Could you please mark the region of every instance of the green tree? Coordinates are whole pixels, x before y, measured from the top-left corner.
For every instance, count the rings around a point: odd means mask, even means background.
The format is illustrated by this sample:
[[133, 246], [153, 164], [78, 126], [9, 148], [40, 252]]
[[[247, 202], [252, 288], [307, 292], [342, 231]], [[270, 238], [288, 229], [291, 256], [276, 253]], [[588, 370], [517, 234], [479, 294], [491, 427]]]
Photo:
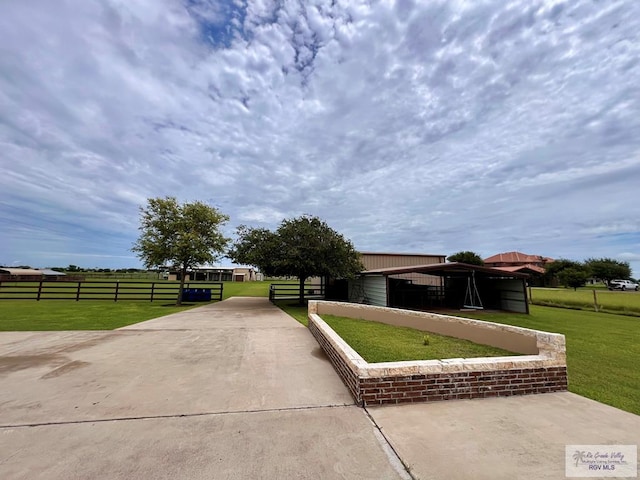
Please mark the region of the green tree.
[[180, 287], [177, 298], [176, 304], [181, 305], [183, 287], [188, 269], [202, 264], [214, 262], [224, 251], [229, 241], [219, 230], [230, 218], [215, 208], [199, 201], [181, 204], [174, 197], [148, 198], [146, 207], [140, 207], [140, 235], [132, 249], [148, 268], [160, 267], [170, 263], [181, 271]]
[[308, 278], [316, 276], [331, 276], [337, 278], [349, 278], [363, 270], [358, 253], [350, 242], [320, 219], [312, 216], [302, 216], [296, 218], [284, 220], [275, 232], [266, 229], [241, 226], [237, 229], [237, 239], [228, 253], [229, 258], [238, 263], [256, 266], [267, 276], [296, 276], [299, 280], [299, 303], [304, 304], [304, 283]]
[[629, 263], [609, 258], [590, 258], [585, 261], [585, 265], [590, 269], [591, 273], [594, 277], [603, 281], [607, 284], [614, 279], [629, 279], [631, 275], [631, 269]]
[[564, 270], [568, 268], [581, 269], [583, 268], [583, 264], [579, 262], [567, 259], [561, 258], [553, 261], [545, 265], [545, 272], [544, 277], [546, 285], [554, 285], [554, 279], [559, 279], [559, 274]]
[[558, 278], [561, 284], [566, 287], [571, 287], [575, 290], [579, 287], [584, 286], [586, 282], [590, 275], [590, 272], [585, 267], [581, 266], [579, 267], [569, 267], [562, 270], [558, 273]]
[[483, 266], [484, 262], [481, 256], [474, 252], [470, 251], [461, 251], [447, 257], [447, 261], [452, 262], [458, 262], [467, 264]]

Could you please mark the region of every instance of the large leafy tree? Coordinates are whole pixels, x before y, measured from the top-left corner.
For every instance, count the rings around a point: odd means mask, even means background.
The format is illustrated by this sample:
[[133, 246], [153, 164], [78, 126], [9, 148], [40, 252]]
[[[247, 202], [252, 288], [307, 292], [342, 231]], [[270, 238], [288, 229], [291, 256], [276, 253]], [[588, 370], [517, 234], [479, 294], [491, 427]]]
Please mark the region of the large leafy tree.
[[593, 277], [597, 278], [603, 281], [607, 284], [614, 279], [628, 279], [631, 275], [631, 271], [629, 263], [609, 258], [590, 258], [585, 261], [585, 265], [590, 271]]
[[170, 263], [181, 272], [180, 288], [177, 298], [177, 305], [181, 305], [182, 291], [188, 269], [203, 264], [214, 262], [224, 251], [228, 243], [228, 239], [224, 237], [220, 229], [230, 218], [215, 208], [199, 201], [180, 204], [174, 197], [148, 198], [146, 207], [140, 207], [140, 235], [132, 249], [148, 268], [159, 267]]
[[265, 274], [271, 276], [296, 276], [299, 280], [299, 303], [304, 304], [304, 283], [308, 278], [316, 276], [331, 276], [337, 278], [349, 278], [363, 270], [358, 253], [350, 242], [319, 218], [307, 215], [284, 220], [275, 232], [266, 229], [241, 226], [237, 229], [237, 239], [228, 253], [229, 258], [238, 263], [256, 266]]
[[560, 280], [560, 273], [564, 270], [570, 268], [574, 270], [583, 270], [584, 268], [583, 264], [579, 262], [563, 258], [559, 258], [545, 265], [545, 275], [544, 273], [545, 281], [547, 285], [554, 285], [554, 279]]
[[558, 278], [561, 284], [566, 287], [570, 287], [575, 289], [576, 291], [577, 287], [585, 286], [586, 281], [589, 277], [589, 271], [586, 267], [582, 266], [576, 267], [568, 267], [562, 270], [558, 274]]
[[472, 251], [460, 251], [446, 258], [450, 262], [458, 262], [467, 264], [483, 266], [484, 262], [481, 256], [476, 253]]

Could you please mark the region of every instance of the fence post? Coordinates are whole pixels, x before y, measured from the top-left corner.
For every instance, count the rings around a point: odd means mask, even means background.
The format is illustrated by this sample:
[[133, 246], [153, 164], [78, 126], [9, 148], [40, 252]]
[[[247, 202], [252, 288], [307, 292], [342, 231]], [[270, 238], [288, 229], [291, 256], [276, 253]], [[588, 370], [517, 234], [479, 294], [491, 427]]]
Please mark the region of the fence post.
[[77, 287], [76, 297], [76, 301], [79, 301], [80, 297], [81, 283], [79, 280]]
[[119, 282], [119, 280], [116, 280], [116, 285], [115, 289], [114, 302], [117, 302], [118, 298]]
[[594, 305], [595, 312], [596, 312], [600, 311], [598, 309], [597, 296], [596, 291], [597, 290], [593, 289], [593, 293]]
[[155, 281], [154, 283], [153, 281], [151, 287], [150, 302], [153, 302], [154, 296]]
[[39, 283], [39, 286], [37, 294], [37, 301], [40, 301], [42, 288], [43, 284], [43, 283], [42, 279]]

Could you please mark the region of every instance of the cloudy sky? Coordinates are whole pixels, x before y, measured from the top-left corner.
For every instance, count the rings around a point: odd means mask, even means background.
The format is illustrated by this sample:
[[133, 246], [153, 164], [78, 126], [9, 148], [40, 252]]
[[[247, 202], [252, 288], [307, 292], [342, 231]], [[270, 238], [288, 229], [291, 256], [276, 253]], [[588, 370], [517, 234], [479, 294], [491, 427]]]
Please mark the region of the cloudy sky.
[[138, 209], [149, 197], [176, 196], [180, 201], [203, 200], [232, 217], [225, 229], [229, 236], [239, 224], [274, 228], [282, 219], [303, 214], [318, 215], [362, 250], [447, 254], [471, 249], [485, 256], [508, 251], [578, 259], [606, 256], [631, 262], [635, 276], [640, 275], [640, 7], [638, 0], [492, 1], [202, 0], [25, 0], [0, 3], [0, 264], [36, 266], [141, 267], [130, 249], [138, 234]]

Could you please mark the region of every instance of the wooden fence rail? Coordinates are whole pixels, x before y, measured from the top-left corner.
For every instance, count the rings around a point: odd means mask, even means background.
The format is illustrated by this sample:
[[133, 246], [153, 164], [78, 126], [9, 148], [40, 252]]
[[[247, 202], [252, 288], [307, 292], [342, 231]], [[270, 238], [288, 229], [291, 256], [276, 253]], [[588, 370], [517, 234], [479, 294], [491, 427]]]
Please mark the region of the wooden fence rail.
[[[0, 300], [73, 300], [78, 301], [82, 300], [139, 301], [170, 301], [176, 299], [179, 289], [179, 283], [157, 282], [92, 281], [78, 282], [52, 282], [40, 281], [38, 282], [0, 282]], [[223, 292], [223, 284], [219, 282], [189, 282], [184, 284], [183, 301], [197, 301], [222, 300]]]

